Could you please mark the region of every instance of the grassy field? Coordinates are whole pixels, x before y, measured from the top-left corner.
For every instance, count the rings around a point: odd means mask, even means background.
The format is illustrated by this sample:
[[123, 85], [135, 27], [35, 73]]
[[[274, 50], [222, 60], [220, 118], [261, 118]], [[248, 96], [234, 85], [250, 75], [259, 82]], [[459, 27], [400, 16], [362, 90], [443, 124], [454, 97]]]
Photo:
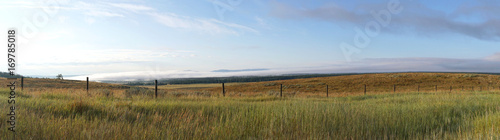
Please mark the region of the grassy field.
[[[270, 94], [258, 85], [281, 83], [288, 85], [322, 83], [334, 85], [340, 78], [348, 85], [346, 81], [366, 78], [366, 75], [349, 77], [335, 77], [303, 79], [294, 80], [238, 84], [228, 84], [228, 91], [249, 90], [254, 84], [258, 91], [244, 92], [240, 95], [221, 97], [217, 88], [195, 88], [203, 85], [179, 85], [181, 89], [162, 89], [162, 95], [157, 99], [152, 98], [152, 90], [147, 88], [124, 88], [120, 85], [96, 83], [91, 84], [104, 88], [95, 88], [87, 92], [80, 87], [81, 83], [43, 79], [56, 84], [48, 88], [31, 86], [18, 94], [16, 99], [17, 129], [16, 139], [224, 139], [500, 139], [500, 90], [469, 91], [453, 90], [428, 91], [424, 92], [400, 91], [395, 93], [388, 91], [371, 92], [367, 95], [357, 92], [332, 91], [330, 99], [323, 97], [321, 92], [300, 92], [293, 96], [287, 96], [280, 98], [275, 94]], [[491, 80], [490, 85], [496, 86], [499, 77], [488, 75], [442, 74], [421, 74], [420, 79], [422, 85], [431, 85], [442, 81], [444, 85], [459, 86], [463, 84], [479, 84]], [[8, 97], [9, 89], [0, 88], [0, 114], [0, 139], [12, 139], [12, 133], [7, 130]], [[407, 78], [401, 78], [394, 83], [385, 83], [387, 79], [380, 78], [399, 74], [367, 75], [373, 78], [379, 76], [379, 80], [366, 79], [374, 85], [378, 83], [385, 85], [411, 83], [415, 75], [407, 74]], [[318, 96], [301, 96], [300, 94], [313, 95]], [[297, 91], [303, 88], [294, 87]]]
[[[182, 84], [164, 85], [160, 85], [159, 84], [158, 89], [163, 90], [197, 90], [209, 88], [215, 88], [223, 86], [219, 83], [212, 83], [210, 84]], [[225, 83], [225, 86], [232, 86], [237, 85], [244, 84], [246, 83]], [[141, 86], [139, 87], [154, 88], [154, 84], [153, 86]]]
[[[367, 74], [359, 75], [339, 76], [315, 78], [300, 79], [252, 83], [229, 86], [226, 89], [229, 95], [235, 95], [244, 94], [248, 95], [265, 93], [263, 94], [275, 94], [280, 91], [280, 86], [282, 83], [284, 94], [288, 96], [326, 96], [326, 85], [328, 85], [330, 93], [337, 93], [332, 96], [346, 96], [363, 94], [364, 90], [364, 85], [367, 85], [367, 94], [382, 94], [394, 91], [393, 87], [395, 84], [397, 92], [417, 92], [417, 90], [422, 91], [435, 91], [435, 86], [437, 86], [438, 91], [449, 91], [451, 86], [453, 91], [461, 91], [462, 89], [465, 91], [476, 91], [499, 90], [500, 86], [500, 75], [474, 74], [431, 73], [385, 73], [383, 74]], [[205, 92], [221, 93], [221, 86], [209, 89], [204, 89]]]
[[[500, 133], [500, 96], [497, 92], [451, 93], [406, 93], [327, 98], [280, 98], [272, 96], [232, 98], [206, 97], [193, 96], [187, 97], [154, 99], [142, 96], [120, 97], [107, 97], [103, 95], [89, 95], [82, 91], [60, 91], [53, 93], [21, 93], [17, 100], [17, 138], [22, 139], [271, 139], [303, 139], [307, 138], [316, 139], [500, 139]], [[0, 139], [9, 139], [12, 135], [7, 129], [6, 121], [0, 121]], [[4, 89], [0, 91], [0, 100], [7, 101], [8, 90]], [[8, 104], [1, 102], [0, 107], [0, 112], [7, 112]], [[6, 115], [1, 115], [0, 120], [7, 120]], [[67, 94], [62, 92], [68, 92], [73, 94]]]

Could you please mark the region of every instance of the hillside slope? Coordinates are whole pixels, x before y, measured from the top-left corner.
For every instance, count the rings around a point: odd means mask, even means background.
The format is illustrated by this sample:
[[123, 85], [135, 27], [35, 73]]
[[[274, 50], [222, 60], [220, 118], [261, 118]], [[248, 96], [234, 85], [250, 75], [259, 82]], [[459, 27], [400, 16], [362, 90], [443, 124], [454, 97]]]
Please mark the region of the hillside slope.
[[[396, 92], [424, 92], [439, 91], [445, 91], [449, 92], [451, 87], [453, 92], [462, 91], [476, 91], [499, 90], [500, 86], [500, 75], [476, 74], [431, 73], [386, 73], [382, 74], [373, 74], [353, 75], [326, 77], [274, 81], [264, 82], [242, 83], [234, 83], [226, 84], [225, 90], [229, 96], [262, 94], [269, 95], [278, 95], [280, 91], [280, 85], [283, 84], [283, 92], [285, 96], [294, 95], [317, 95], [326, 96], [326, 86], [329, 85], [329, 92], [331, 96], [340, 95], [364, 94], [364, 85], [366, 85], [367, 94], [386, 93], [390, 93], [394, 92], [394, 86], [396, 86]], [[33, 89], [79, 89], [84, 90], [86, 86], [86, 81], [63, 80], [51, 79], [24, 78], [24, 88]], [[160, 86], [160, 94], [167, 93], [187, 93], [220, 95], [222, 92], [222, 87], [215, 84], [208, 86], [201, 83], [196, 85], [170, 85]], [[128, 89], [132, 86], [94, 82], [90, 82], [90, 90], [107, 89], [112, 89], [123, 90]], [[6, 86], [8, 84], [6, 78], [0, 78], [0, 83]], [[173, 86], [180, 86], [180, 88], [169, 88]], [[146, 86], [152, 90], [153, 86]], [[20, 86], [20, 78], [17, 85]]]
[[[24, 78], [24, 88], [56, 88], [77, 89], [85, 89], [86, 87], [86, 81], [68, 80], [51, 79], [35, 78]], [[89, 88], [95, 89], [99, 88], [114, 89], [128, 89], [129, 87], [130, 86], [115, 84], [111, 84], [95, 82], [89, 82]], [[4, 85], [6, 87], [8, 83], [7, 78], [0, 78], [0, 84]], [[20, 87], [21, 82], [21, 78], [17, 78], [17, 86]]]
[[[476, 74], [465, 74], [443, 73], [385, 73], [383, 74], [370, 74], [328, 77], [314, 78], [261, 82], [241, 84], [226, 86], [226, 92], [238, 94], [239, 93], [275, 93], [280, 91], [280, 85], [283, 84], [283, 89], [285, 93], [293, 94], [306, 93], [326, 93], [326, 87], [328, 84], [330, 93], [341, 93], [345, 94], [360, 93], [364, 93], [364, 85], [366, 85], [367, 93], [394, 92], [394, 84], [396, 87], [396, 92], [403, 92], [432, 91], [436, 91], [436, 85], [438, 91], [450, 91], [450, 85], [453, 91], [461, 91], [462, 89], [468, 91], [472, 90], [476, 91], [483, 90], [498, 90], [500, 87], [500, 75]], [[203, 91], [219, 92], [223, 91], [221, 87], [205, 89]]]

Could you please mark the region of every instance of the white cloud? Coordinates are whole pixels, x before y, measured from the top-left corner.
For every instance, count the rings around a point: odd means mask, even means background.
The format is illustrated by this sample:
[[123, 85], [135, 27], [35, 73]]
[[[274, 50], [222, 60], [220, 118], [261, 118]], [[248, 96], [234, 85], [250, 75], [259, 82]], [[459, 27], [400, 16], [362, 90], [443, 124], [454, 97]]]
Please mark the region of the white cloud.
[[24, 8], [35, 8], [40, 7], [36, 5], [39, 4], [35, 2], [23, 1], [1, 1], [0, 3], [0, 7], [7, 7]]
[[193, 18], [185, 16], [180, 16], [176, 14], [170, 13], [165, 13], [161, 14], [157, 13], [150, 13], [149, 15], [153, 17], [155, 20], [164, 25], [173, 28], [177, 28], [186, 29], [205, 32], [213, 34], [232, 34], [237, 35], [241, 32], [250, 32], [257, 33], [258, 31], [248, 27], [241, 25], [232, 23], [228, 23], [213, 19], [205, 19]]
[[[245, 32], [258, 33], [258, 31], [252, 28], [238, 24], [225, 22], [211, 18], [207, 19], [190, 17], [167, 12], [159, 12], [154, 8], [147, 6], [138, 4], [124, 3], [98, 2], [77, 1], [75, 2], [66, 2], [65, 4], [51, 5], [49, 6], [56, 6], [60, 10], [69, 10], [78, 12], [84, 14], [82, 20], [88, 24], [92, 24], [104, 18], [125, 18], [136, 17], [130, 14], [137, 14], [146, 15], [152, 18], [152, 20], [171, 28], [185, 29], [195, 31], [199, 31], [212, 34], [227, 34], [238, 35]], [[38, 4], [34, 2], [0, 2], [0, 4], [4, 3], [13, 6], [35, 8], [42, 8], [49, 5]], [[58, 20], [62, 22], [66, 21], [66, 17], [60, 17]], [[135, 21], [134, 19], [129, 21]]]
[[265, 26], [267, 24], [263, 19], [259, 17], [255, 17], [255, 20], [260, 24], [258, 25]]
[[67, 20], [70, 19], [69, 17], [65, 16], [59, 16], [58, 19], [59, 23], [66, 23]]
[[141, 11], [150, 11], [155, 9], [152, 8], [147, 6], [141, 5], [130, 4], [124, 3], [107, 3], [110, 5], [114, 7], [122, 8], [123, 9], [132, 11], [136, 12]]
[[84, 13], [89, 16], [102, 17], [125, 17], [125, 16], [121, 14], [115, 13], [104, 11], [91, 11]]
[[95, 23], [95, 19], [93, 18], [87, 18], [89, 17], [85, 18], [84, 20], [87, 24], [91, 24]]
[[255, 19], [256, 22], [262, 27], [266, 29], [271, 29], [272, 28], [268, 22], [260, 17], [256, 16]]
[[70, 30], [56, 30], [58, 31], [46, 32], [40, 32], [38, 36], [31, 41], [41, 42], [50, 41], [48, 40], [64, 39], [71, 38], [75, 36], [74, 34], [75, 33]]
[[[492, 41], [500, 41], [500, 17], [498, 13], [500, 8], [498, 2], [490, 0], [483, 0], [478, 4], [465, 5], [456, 9], [450, 14], [443, 11], [433, 9], [417, 1], [408, 1], [400, 3], [403, 9], [401, 13], [392, 15], [390, 22], [391, 28], [384, 29], [392, 33], [403, 33], [406, 31], [410, 31], [425, 35], [435, 35], [445, 33], [454, 33], [467, 36], [481, 40]], [[363, 26], [370, 21], [375, 20], [371, 12], [378, 11], [386, 9], [385, 3], [364, 4], [360, 5], [364, 8], [354, 9], [350, 9], [336, 5], [335, 3], [326, 3], [319, 7], [310, 9], [303, 9], [279, 2], [275, 2], [270, 13], [271, 15], [279, 18], [296, 20], [309, 19], [314, 19], [326, 21], [336, 24], [345, 23], [359, 26]], [[460, 18], [470, 19], [462, 22]]]
[[75, 4], [69, 6], [72, 6], [77, 10], [83, 11], [84, 15], [91, 17], [125, 17], [124, 14], [120, 13], [119, 13], [115, 10], [113, 10], [110, 6], [100, 3], [88, 3], [80, 1]]
[[249, 27], [238, 24], [225, 22], [214, 19], [209, 19], [195, 18], [187, 16], [184, 16], [172, 13], [164, 12], [163, 13], [157, 12], [155, 8], [150, 7], [143, 5], [124, 3], [114, 3], [104, 2], [90, 3], [78, 1], [72, 5], [74, 10], [78, 10], [84, 13], [87, 16], [83, 19], [89, 24], [92, 24], [101, 18], [109, 18], [114, 17], [127, 18], [131, 14], [144, 14], [149, 16], [155, 21], [168, 27], [172, 28], [185, 29], [195, 31], [200, 31], [205, 33], [216, 34], [229, 34], [238, 35], [242, 33], [247, 32], [258, 33], [258, 31]]
[[484, 58], [485, 60], [494, 61], [500, 61], [500, 52], [498, 52], [490, 56]]
[[[44, 49], [41, 47], [33, 48], [25, 52], [25, 56], [35, 56], [28, 58], [24, 58], [27, 65], [34, 65], [32, 66], [43, 65], [45, 66], [50, 65], [66, 66], [83, 65], [105, 65], [113, 63], [131, 63], [152, 62], [163, 58], [186, 57], [192, 57], [192, 53], [185, 53], [181, 51], [171, 50], [155, 50], [133, 49], [115, 49], [93, 50], [81, 50], [83, 49], [74, 50], [63, 53], [55, 53], [58, 55], [53, 55], [54, 53]], [[35, 57], [39, 54], [49, 55], [51, 57]], [[57, 49], [65, 50], [65, 48], [59, 48]]]

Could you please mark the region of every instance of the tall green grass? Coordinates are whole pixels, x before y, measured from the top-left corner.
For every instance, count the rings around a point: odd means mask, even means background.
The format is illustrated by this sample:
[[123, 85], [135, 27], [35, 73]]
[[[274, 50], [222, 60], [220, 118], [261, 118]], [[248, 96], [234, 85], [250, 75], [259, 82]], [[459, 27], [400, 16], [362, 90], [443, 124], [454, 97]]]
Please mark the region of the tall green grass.
[[[208, 97], [185, 97], [153, 99], [148, 96], [114, 97], [77, 95], [45, 94], [41, 96], [31, 96], [27, 94], [17, 98], [17, 139], [24, 139], [500, 139], [500, 123], [500, 95], [494, 93], [480, 92], [454, 94], [444, 93], [410, 93], [358, 96], [331, 98], [279, 98], [271, 96], [236, 98]], [[0, 115], [0, 139], [10, 139], [13, 135], [7, 130], [6, 115]], [[4, 89], [0, 91], [0, 114], [6, 114], [9, 106], [6, 101], [8, 90]]]

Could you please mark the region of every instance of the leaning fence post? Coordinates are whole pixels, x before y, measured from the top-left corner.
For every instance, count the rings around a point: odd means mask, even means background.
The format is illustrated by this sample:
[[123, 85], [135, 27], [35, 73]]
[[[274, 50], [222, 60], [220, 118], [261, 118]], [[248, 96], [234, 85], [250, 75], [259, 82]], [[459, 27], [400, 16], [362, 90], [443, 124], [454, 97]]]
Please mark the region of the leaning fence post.
[[155, 98], [157, 98], [158, 94], [158, 82], [159, 81], [155, 80]]

